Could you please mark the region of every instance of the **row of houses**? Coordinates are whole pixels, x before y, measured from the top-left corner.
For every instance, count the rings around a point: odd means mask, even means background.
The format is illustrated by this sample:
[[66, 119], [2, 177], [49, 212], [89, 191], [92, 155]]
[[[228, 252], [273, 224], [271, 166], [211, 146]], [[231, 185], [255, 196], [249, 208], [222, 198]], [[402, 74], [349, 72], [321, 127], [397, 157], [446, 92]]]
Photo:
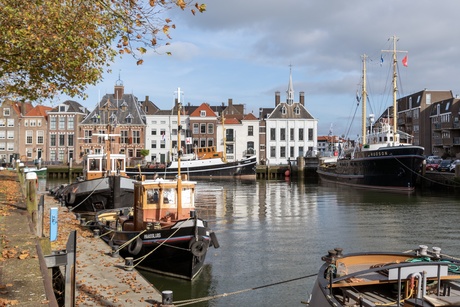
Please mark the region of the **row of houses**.
[[[286, 101], [282, 103], [280, 92], [275, 92], [274, 107], [260, 109], [258, 116], [245, 112], [244, 104], [234, 104], [231, 98], [225, 103], [215, 106], [204, 103], [198, 106], [179, 103], [181, 95], [180, 88], [173, 109], [162, 110], [147, 97], [142, 101], [132, 94], [126, 94], [122, 80], [117, 80], [114, 87], [114, 92], [104, 96], [93, 110], [88, 110], [78, 102], [69, 100], [52, 107], [8, 100], [0, 101], [0, 113], [4, 115], [0, 120], [0, 158], [4, 164], [19, 159], [25, 162], [42, 161], [52, 163], [80, 162], [86, 153], [97, 153], [105, 150], [105, 139], [110, 138], [111, 152], [126, 154], [131, 165], [135, 165], [142, 161], [149, 163], [166, 163], [180, 150], [186, 153], [192, 153], [201, 147], [215, 147], [217, 151], [224, 151], [227, 161], [239, 160], [246, 156], [256, 155], [259, 163], [272, 164], [286, 164], [291, 160], [309, 153], [314, 153], [317, 147], [317, 120], [306, 110], [304, 92], [299, 92], [299, 101], [295, 102], [291, 73], [286, 96]], [[178, 130], [182, 131], [178, 145]]]

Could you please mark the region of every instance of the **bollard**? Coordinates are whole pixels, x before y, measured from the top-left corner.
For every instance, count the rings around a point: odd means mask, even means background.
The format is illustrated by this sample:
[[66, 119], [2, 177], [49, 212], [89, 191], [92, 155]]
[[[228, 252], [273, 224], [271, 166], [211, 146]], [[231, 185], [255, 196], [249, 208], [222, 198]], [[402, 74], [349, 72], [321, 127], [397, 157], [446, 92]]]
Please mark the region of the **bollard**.
[[94, 238], [99, 238], [100, 236], [100, 229], [94, 229], [93, 232]]
[[119, 253], [118, 250], [119, 246], [117, 245], [113, 245], [112, 248], [112, 252], [111, 256], [114, 257], [118, 257]]
[[166, 290], [162, 291], [162, 305], [165, 306], [169, 305], [173, 305], [173, 292], [170, 290]]
[[128, 271], [132, 271], [134, 267], [133, 261], [133, 257], [126, 257], [125, 260], [125, 270]]
[[86, 222], [86, 218], [80, 218], [80, 225], [85, 226]]

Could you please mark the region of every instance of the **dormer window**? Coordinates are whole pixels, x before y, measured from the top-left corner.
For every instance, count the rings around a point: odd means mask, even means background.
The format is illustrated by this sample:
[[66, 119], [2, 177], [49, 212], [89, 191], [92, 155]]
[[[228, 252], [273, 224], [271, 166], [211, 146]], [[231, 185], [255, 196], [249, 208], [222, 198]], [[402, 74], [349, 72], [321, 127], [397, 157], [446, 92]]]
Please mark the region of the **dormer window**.
[[294, 113], [297, 115], [301, 114], [300, 113], [300, 109], [297, 105], [294, 109]]
[[284, 105], [281, 109], [281, 112], [284, 116], [287, 112], [287, 110], [285, 106]]
[[59, 112], [66, 112], [67, 110], [67, 105], [60, 105], [59, 108]]
[[202, 117], [206, 117], [206, 112], [207, 111], [203, 110], [201, 111], [200, 112], [200, 116]]
[[127, 110], [128, 105], [126, 101], [124, 99], [121, 105], [122, 110], [125, 111]]
[[100, 115], [96, 113], [95, 113], [92, 118], [92, 122], [96, 124], [99, 124], [100, 122]]
[[111, 124], [116, 124], [117, 122], [117, 116], [114, 114], [116, 113], [112, 113], [110, 117], [110, 120]]
[[125, 118], [125, 122], [129, 124], [131, 124], [133, 120], [133, 118], [132, 114], [130, 114]]

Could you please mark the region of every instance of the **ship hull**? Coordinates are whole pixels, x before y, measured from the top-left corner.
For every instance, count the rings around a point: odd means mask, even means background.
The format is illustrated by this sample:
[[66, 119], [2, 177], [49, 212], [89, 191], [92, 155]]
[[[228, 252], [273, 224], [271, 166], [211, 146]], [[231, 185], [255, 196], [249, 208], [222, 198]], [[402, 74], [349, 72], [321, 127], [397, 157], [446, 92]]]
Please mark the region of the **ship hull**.
[[320, 166], [317, 171], [319, 177], [322, 181], [364, 188], [384, 190], [406, 191], [410, 191], [414, 190], [424, 158], [423, 154], [424, 148], [417, 146], [397, 146], [393, 147], [383, 147], [377, 150], [372, 150], [357, 152], [353, 159], [338, 159], [336, 163], [326, 164]]
[[[201, 160], [181, 161], [180, 172], [188, 175], [189, 179], [220, 178], [256, 179], [256, 157], [254, 156], [249, 158], [233, 162], [223, 162], [219, 159], [207, 159]], [[142, 174], [149, 178], [155, 176], [172, 178], [178, 174], [178, 170], [177, 163], [174, 163], [169, 166], [164, 168], [159, 167], [147, 168], [141, 168], [140, 173], [138, 168], [127, 168], [126, 173], [130, 176]]]

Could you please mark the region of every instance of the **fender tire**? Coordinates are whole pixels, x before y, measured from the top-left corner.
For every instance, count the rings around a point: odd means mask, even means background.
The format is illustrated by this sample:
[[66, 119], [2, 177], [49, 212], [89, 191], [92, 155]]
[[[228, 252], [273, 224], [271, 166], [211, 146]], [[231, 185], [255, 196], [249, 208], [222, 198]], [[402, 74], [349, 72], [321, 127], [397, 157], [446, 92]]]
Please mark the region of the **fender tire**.
[[143, 242], [142, 243], [142, 239], [139, 237], [137, 237], [136, 240], [135, 240], [128, 245], [127, 249], [128, 253], [135, 256], [136, 255], [141, 251]]
[[69, 193], [68, 193], [66, 198], [67, 198], [66, 200], [67, 204], [71, 205], [74, 204], [76, 198], [76, 194], [72, 192], [71, 192]]
[[190, 250], [193, 255], [197, 257], [201, 257], [205, 255], [207, 251], [208, 247], [208, 243], [204, 241], [202, 237], [199, 237], [197, 241], [194, 237], [190, 242]]

